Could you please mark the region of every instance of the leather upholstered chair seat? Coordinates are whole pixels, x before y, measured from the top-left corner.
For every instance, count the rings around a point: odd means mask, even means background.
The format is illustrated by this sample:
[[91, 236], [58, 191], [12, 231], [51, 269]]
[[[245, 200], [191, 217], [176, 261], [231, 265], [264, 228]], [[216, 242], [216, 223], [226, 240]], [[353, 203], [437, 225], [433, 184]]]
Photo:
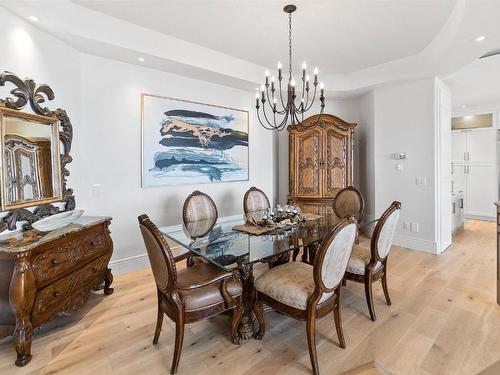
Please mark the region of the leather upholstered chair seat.
[[[207, 285], [200, 288], [188, 290], [181, 289], [178, 292], [184, 302], [185, 312], [196, 310], [204, 309], [224, 302], [224, 297], [221, 291], [221, 282]], [[178, 271], [177, 276], [177, 281], [179, 285], [197, 285], [208, 279], [215, 279], [222, 275], [227, 274], [213, 265], [208, 263], [198, 263], [190, 267]], [[241, 296], [242, 292], [241, 282], [230, 279], [226, 281], [226, 287], [229, 294], [234, 298]]]
[[242, 291], [242, 285], [237, 272], [226, 272], [210, 263], [195, 263], [186, 269], [177, 270], [176, 261], [166, 239], [146, 214], [138, 217], [139, 225], [147, 251], [156, 285], [158, 300], [158, 312], [153, 344], [157, 345], [161, 331], [165, 314], [175, 323], [175, 343], [171, 369], [171, 374], [175, 374], [178, 369], [184, 336], [184, 326], [218, 314], [232, 311], [231, 333], [232, 339], [235, 344], [241, 343], [241, 339], [237, 332], [243, 310]]

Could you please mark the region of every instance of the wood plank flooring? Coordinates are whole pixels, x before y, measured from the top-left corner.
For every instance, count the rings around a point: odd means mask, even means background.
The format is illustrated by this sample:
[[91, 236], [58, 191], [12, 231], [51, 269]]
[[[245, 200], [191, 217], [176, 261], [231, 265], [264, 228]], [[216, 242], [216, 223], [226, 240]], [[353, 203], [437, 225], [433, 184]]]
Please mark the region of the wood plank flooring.
[[[317, 323], [319, 364], [322, 374], [338, 374], [374, 361], [392, 374], [439, 375], [464, 375], [475, 374], [500, 359], [500, 308], [495, 301], [495, 223], [471, 221], [454, 236], [454, 244], [443, 255], [437, 256], [395, 247], [389, 259], [389, 287], [393, 305], [386, 307], [380, 283], [375, 285], [375, 302], [378, 321], [369, 320], [362, 284], [348, 283], [344, 289], [342, 315], [348, 349], [343, 350], [338, 347], [333, 317], [326, 317]], [[14, 367], [15, 352], [10, 338], [0, 341], [0, 374], [93, 374], [165, 374], [169, 372], [173, 349], [174, 326], [166, 317], [158, 347], [151, 344], [156, 317], [156, 293], [151, 270], [145, 269], [114, 278], [114, 295], [105, 298], [95, 294], [84, 311], [72, 317], [58, 317], [35, 333], [32, 362], [22, 368]], [[270, 311], [266, 316], [268, 324], [265, 338], [261, 341], [251, 340], [238, 347], [229, 340], [229, 316], [220, 316], [187, 327], [178, 374], [311, 374], [304, 324]]]

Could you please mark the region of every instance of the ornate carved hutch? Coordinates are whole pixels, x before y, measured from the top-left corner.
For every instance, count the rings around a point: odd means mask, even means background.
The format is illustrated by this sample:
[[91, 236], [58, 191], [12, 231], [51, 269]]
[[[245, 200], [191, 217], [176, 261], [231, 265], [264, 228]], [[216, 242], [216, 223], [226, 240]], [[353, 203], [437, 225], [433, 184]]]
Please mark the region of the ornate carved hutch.
[[300, 206], [303, 211], [315, 213], [322, 215], [333, 212], [333, 204], [335, 196], [339, 190], [352, 184], [353, 168], [353, 134], [356, 124], [347, 122], [335, 116], [324, 113], [318, 123], [318, 115], [312, 116], [301, 123], [288, 127], [289, 135], [289, 203]]

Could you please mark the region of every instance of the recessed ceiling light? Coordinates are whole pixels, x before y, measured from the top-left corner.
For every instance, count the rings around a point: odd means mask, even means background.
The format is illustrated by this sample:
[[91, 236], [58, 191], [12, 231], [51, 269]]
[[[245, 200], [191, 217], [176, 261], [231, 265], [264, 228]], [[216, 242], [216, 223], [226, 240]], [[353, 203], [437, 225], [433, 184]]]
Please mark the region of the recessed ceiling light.
[[482, 35], [477, 37], [473, 40], [476, 42], [481, 42], [485, 40], [486, 38], [486, 36]]
[[145, 61], [145, 59], [141, 57], [140, 58], [139, 56], [138, 61], [143, 62]]
[[468, 106], [464, 104], [460, 107], [465, 108]]
[[35, 16], [31, 15], [28, 17], [31, 21], [37, 22], [38, 20], [39, 22], [39, 18]]

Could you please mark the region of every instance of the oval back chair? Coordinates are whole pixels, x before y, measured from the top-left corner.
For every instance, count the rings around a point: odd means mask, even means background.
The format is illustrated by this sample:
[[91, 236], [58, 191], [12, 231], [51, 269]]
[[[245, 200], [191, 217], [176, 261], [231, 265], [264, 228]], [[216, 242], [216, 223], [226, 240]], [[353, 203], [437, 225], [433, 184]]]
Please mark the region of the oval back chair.
[[267, 271], [255, 280], [256, 296], [255, 313], [259, 322], [260, 327], [256, 335], [256, 339], [262, 339], [265, 332], [265, 319], [263, 309], [263, 303], [284, 314], [299, 320], [307, 320], [307, 335], [310, 358], [314, 374], [319, 374], [319, 368], [317, 359], [315, 329], [316, 320], [325, 316], [333, 311], [336, 329], [340, 345], [343, 349], [346, 346], [342, 328], [340, 311], [341, 285], [351, 253], [357, 232], [357, 226], [355, 218], [345, 218], [338, 223], [321, 243], [313, 265], [301, 262], [293, 262], [282, 264]]
[[255, 187], [252, 187], [245, 193], [243, 203], [244, 212], [246, 215], [249, 213], [266, 210], [270, 207], [270, 203], [268, 198], [266, 194], [261, 190]]
[[184, 224], [195, 221], [202, 220], [212, 219], [218, 217], [218, 213], [217, 208], [212, 198], [205, 193], [199, 191], [195, 191], [186, 198], [183, 207], [183, 220]]
[[207, 263], [200, 263], [178, 271], [170, 248], [165, 238], [145, 213], [138, 217], [139, 225], [147, 251], [157, 288], [158, 306], [157, 322], [152, 344], [157, 345], [165, 313], [176, 324], [174, 353], [171, 368], [171, 374], [175, 374], [179, 364], [184, 335], [184, 325], [228, 311], [233, 310], [233, 318], [231, 326], [231, 333], [234, 344], [239, 344], [241, 340], [237, 332], [242, 310], [242, 287], [238, 274], [223, 271], [214, 265]]
[[363, 218], [364, 206], [364, 200], [361, 194], [357, 189], [352, 186], [349, 186], [343, 189], [342, 189], [336, 194], [333, 207], [334, 212], [338, 218], [350, 217], [354, 216], [357, 220], [359, 224]]
[[401, 203], [395, 200], [378, 220], [371, 238], [370, 249], [355, 245], [347, 269], [345, 279], [365, 284], [365, 291], [370, 317], [374, 322], [376, 318], [373, 301], [372, 285], [374, 281], [381, 280], [383, 289], [387, 304], [391, 305], [387, 282], [387, 261], [401, 210]]

